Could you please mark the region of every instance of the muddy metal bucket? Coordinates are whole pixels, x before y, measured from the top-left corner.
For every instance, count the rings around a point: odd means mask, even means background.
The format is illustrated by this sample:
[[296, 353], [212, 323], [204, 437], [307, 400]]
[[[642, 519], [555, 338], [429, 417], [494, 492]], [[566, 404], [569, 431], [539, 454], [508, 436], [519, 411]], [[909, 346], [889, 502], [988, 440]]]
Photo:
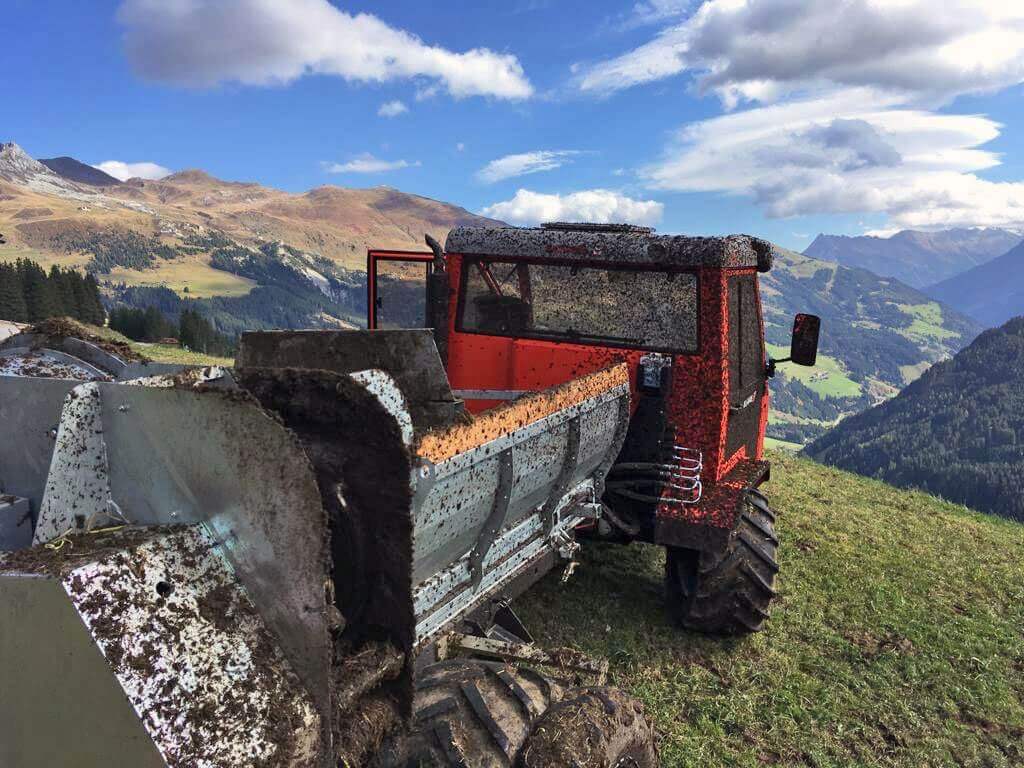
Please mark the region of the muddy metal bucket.
[[[530, 569], [573, 553], [572, 528], [599, 513], [604, 474], [619, 451], [628, 419], [628, 376], [624, 365], [524, 398], [468, 420], [450, 392], [433, 344], [420, 336], [356, 339], [362, 349], [377, 348], [377, 363], [400, 371], [400, 360], [386, 360], [379, 347], [418, 349], [432, 375], [406, 378], [408, 391], [427, 400], [410, 401], [399, 380], [380, 369], [344, 371], [265, 365], [151, 378], [140, 382], [37, 383], [48, 404], [65, 394], [43, 491], [33, 479], [39, 509], [34, 547], [0, 556], [0, 600], [17, 608], [17, 620], [0, 624], [0, 679], [16, 681], [19, 690], [0, 704], [0, 764], [87, 767], [115, 763], [127, 743], [138, 746], [139, 765], [183, 765], [205, 753], [218, 755], [218, 766], [252, 765], [254, 755], [275, 765], [327, 765], [336, 761], [365, 700], [400, 720], [412, 714], [412, 659], [418, 651]], [[380, 641], [395, 649], [400, 663], [367, 678], [351, 661]], [[57, 720], [62, 733], [89, 743], [94, 762], [54, 753], [44, 735]], [[81, 706], [83, 685], [122, 705], [110, 718]], [[225, 693], [233, 682], [255, 697], [244, 706]], [[359, 350], [334, 348], [355, 370]], [[0, 454], [0, 474], [24, 466]]]

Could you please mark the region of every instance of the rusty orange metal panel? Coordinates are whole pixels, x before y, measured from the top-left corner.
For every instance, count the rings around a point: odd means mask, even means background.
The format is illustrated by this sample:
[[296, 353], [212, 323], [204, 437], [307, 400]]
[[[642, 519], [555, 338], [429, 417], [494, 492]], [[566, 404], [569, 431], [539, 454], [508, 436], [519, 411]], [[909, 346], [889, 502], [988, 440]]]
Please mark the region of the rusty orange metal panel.
[[526, 396], [516, 401], [479, 414], [472, 423], [429, 432], [421, 438], [416, 447], [416, 454], [436, 464], [488, 442], [511, 433], [541, 419], [601, 394], [619, 385], [629, 385], [628, 365], [619, 364], [584, 376], [554, 388]]

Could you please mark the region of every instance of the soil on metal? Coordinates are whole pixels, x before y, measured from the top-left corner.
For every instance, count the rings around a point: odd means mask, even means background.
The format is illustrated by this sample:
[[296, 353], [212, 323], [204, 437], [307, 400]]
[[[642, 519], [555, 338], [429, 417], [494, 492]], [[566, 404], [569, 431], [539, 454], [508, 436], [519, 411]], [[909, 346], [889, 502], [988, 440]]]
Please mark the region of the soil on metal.
[[157, 526], [153, 527], [131, 527], [70, 534], [59, 538], [47, 545], [40, 545], [25, 549], [0, 554], [0, 572], [40, 575], [61, 578], [76, 568], [128, 548], [134, 547], [173, 531], [184, 526]]
[[336, 734], [335, 752], [340, 766], [365, 766], [369, 757], [377, 753], [386, 736], [400, 730], [404, 719], [400, 708], [393, 697], [382, 693], [365, 698], [357, 710], [349, 713], [342, 721]]
[[[411, 577], [412, 563], [411, 464], [396, 421], [373, 395], [347, 375], [307, 369], [240, 368], [235, 373], [240, 384], [299, 437], [313, 465], [330, 528], [335, 602], [344, 619], [335, 640], [335, 663], [340, 667], [371, 643], [387, 642], [405, 654], [410, 654], [415, 638]], [[406, 663], [393, 681], [384, 680], [373, 697], [384, 696], [404, 719], [412, 716], [412, 670]], [[344, 757], [359, 765], [352, 750], [378, 742], [377, 721], [366, 721], [368, 732], [357, 738], [348, 731], [358, 719], [336, 714], [335, 744], [350, 751]], [[372, 700], [366, 697], [353, 709], [360, 710]]]
[[100, 377], [78, 366], [63, 363], [48, 357], [42, 353], [33, 351], [26, 354], [10, 357], [0, 358], [0, 375], [9, 375], [34, 378], [55, 378], [70, 379], [82, 381], [101, 380], [110, 380], [107, 376]]
[[77, 321], [67, 317], [47, 319], [27, 329], [28, 333], [36, 334], [51, 339], [76, 338], [87, 341], [116, 356], [125, 361], [151, 362], [150, 358], [135, 351], [129, 344], [104, 338], [93, 333], [85, 326]]

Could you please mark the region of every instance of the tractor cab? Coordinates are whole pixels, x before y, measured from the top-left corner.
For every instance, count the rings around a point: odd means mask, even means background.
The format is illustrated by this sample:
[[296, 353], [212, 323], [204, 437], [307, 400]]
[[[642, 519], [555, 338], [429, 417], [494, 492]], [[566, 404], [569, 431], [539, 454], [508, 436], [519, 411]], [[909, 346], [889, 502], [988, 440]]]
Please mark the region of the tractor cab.
[[[706, 237], [665, 236], [644, 227], [556, 223], [536, 228], [453, 228], [443, 249], [435, 241], [431, 253], [369, 252], [369, 328], [432, 327], [452, 388], [471, 413], [480, 413], [506, 400], [569, 382], [615, 364], [627, 363], [630, 380], [630, 421], [623, 449], [608, 475], [604, 498], [616, 536], [649, 541], [692, 553], [721, 553], [729, 546], [751, 494], [769, 477], [769, 464], [762, 459], [769, 404], [768, 382], [776, 363], [766, 356], [758, 275], [771, 269], [772, 245], [750, 236]], [[794, 325], [793, 362], [813, 365], [819, 328], [817, 317], [799, 314]]]

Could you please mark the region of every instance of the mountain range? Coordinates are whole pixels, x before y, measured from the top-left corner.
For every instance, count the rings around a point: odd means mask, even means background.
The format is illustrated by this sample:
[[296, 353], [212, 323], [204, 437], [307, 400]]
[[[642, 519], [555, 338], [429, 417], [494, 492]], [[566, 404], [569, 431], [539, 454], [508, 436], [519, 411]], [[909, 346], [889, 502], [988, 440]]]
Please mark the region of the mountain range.
[[931, 296], [950, 305], [988, 327], [998, 326], [1015, 316], [1024, 315], [1024, 244], [1020, 244], [998, 257], [928, 288], [926, 292]]
[[[203, 313], [220, 332], [234, 335], [247, 328], [355, 326], [365, 313], [365, 252], [368, 247], [422, 250], [424, 232], [443, 240], [449, 228], [458, 224], [497, 225], [457, 206], [388, 188], [350, 189], [328, 186], [297, 195], [255, 184], [219, 180], [200, 170], [181, 171], [156, 181], [133, 179], [121, 182], [93, 174], [90, 167], [69, 157], [37, 162], [13, 144], [0, 146], [0, 228], [9, 242], [0, 248], [0, 261], [26, 257], [41, 263], [83, 268], [98, 276], [109, 306], [156, 307], [172, 317], [189, 307]], [[782, 365], [774, 386], [776, 415], [774, 436], [800, 443], [817, 435], [841, 418], [894, 394], [933, 362], [951, 356], [981, 330], [970, 319], [893, 278], [780, 249], [773, 270], [763, 278], [767, 338], [776, 357], [784, 356], [793, 314], [807, 310], [823, 316], [822, 355], [815, 370]]]
[[915, 487], [971, 507], [1024, 521], [1024, 499], [1019, 490], [1024, 471], [1024, 317], [1015, 318], [999, 328], [988, 330], [950, 360], [935, 365], [893, 399], [847, 419], [805, 449], [812, 458], [902, 487]]
[[904, 230], [887, 237], [830, 235], [820, 234], [803, 253], [807, 256], [869, 270], [880, 276], [893, 277], [910, 286], [920, 289], [940, 282], [1004, 254], [1024, 239], [1020, 234], [1003, 229], [986, 228], [968, 229], [960, 228], [931, 232]]
[[89, 165], [67, 156], [48, 159], [40, 159], [39, 162], [58, 175], [71, 181], [101, 187], [115, 186], [121, 184], [120, 180], [93, 166]]

